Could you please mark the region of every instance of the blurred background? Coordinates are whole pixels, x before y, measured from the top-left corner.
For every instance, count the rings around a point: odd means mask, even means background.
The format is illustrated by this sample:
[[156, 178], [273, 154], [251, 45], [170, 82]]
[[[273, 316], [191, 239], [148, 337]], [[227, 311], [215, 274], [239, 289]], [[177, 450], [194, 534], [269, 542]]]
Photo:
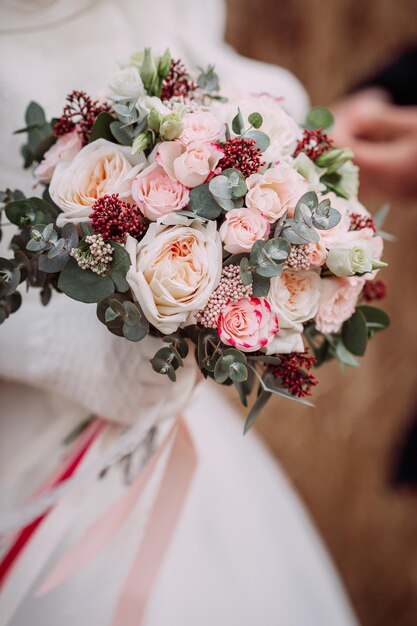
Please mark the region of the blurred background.
[[[397, 236], [397, 243], [386, 243], [384, 257], [390, 265], [384, 276], [388, 284], [388, 299], [381, 304], [391, 315], [392, 327], [372, 342], [359, 371], [347, 370], [342, 374], [335, 362], [324, 366], [318, 373], [320, 384], [314, 392], [316, 408], [310, 409], [277, 400], [271, 403], [258, 422], [257, 429], [275, 454], [302, 496], [340, 571], [361, 622], [365, 626], [414, 626], [417, 622], [417, 489], [392, 482], [398, 456], [417, 403], [417, 245], [417, 196], [413, 202], [389, 198], [392, 210], [383, 228]], [[393, 60], [403, 50], [417, 45], [417, 0], [331, 0], [228, 0], [227, 41], [243, 55], [286, 67], [296, 75], [306, 87], [314, 105], [330, 105], [359, 83]], [[361, 199], [372, 212], [376, 210], [388, 199], [376, 188], [361, 194]]]

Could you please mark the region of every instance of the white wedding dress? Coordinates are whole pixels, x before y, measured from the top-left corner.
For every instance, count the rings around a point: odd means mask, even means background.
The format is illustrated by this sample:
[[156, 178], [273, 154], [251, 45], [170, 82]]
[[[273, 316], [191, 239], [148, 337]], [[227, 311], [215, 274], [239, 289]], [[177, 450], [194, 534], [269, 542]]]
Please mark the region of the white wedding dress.
[[[152, 339], [134, 345], [110, 334], [95, 318], [95, 307], [77, 303], [55, 293], [46, 309], [40, 306], [37, 293], [26, 294], [23, 307], [0, 327], [0, 493], [3, 512], [22, 505], [58, 459], [61, 439], [86, 415], [93, 413], [115, 422], [114, 435], [126, 424], [142, 424], [144, 433], [152, 422], [163, 423], [182, 412], [198, 449], [198, 468], [148, 605], [144, 626], [353, 626], [356, 621], [334, 569], [306, 513], [284, 474], [254, 434], [242, 437], [243, 420], [223, 399], [221, 389], [209, 382], [196, 384], [192, 363], [182, 370], [176, 386], [151, 371], [148, 361], [154, 347]], [[0, 71], [1, 160], [0, 187], [20, 188], [29, 194], [33, 181], [29, 172], [23, 172], [18, 151], [21, 138], [10, 133], [21, 126], [25, 106], [31, 98], [44, 104], [49, 115], [58, 114], [66, 94], [76, 88], [95, 94], [105, 87], [117, 61], [146, 45], [170, 49], [193, 66], [214, 62], [227, 90], [266, 91], [286, 96], [286, 107], [301, 121], [308, 102], [304, 90], [287, 71], [241, 58], [221, 42], [224, 8], [220, 0], [103, 0], [95, 3], [82, 0], [5, 0], [0, 9], [0, 56], [6, 61]], [[33, 593], [59, 555], [125, 488], [119, 464], [99, 480], [92, 476], [64, 495], [19, 558], [0, 592], [0, 626], [110, 626], [123, 580], [143, 532], [148, 494], [114, 540], [67, 583], [39, 599]], [[57, 549], [47, 553], [55, 536]], [[96, 447], [90, 455], [102, 454]]]

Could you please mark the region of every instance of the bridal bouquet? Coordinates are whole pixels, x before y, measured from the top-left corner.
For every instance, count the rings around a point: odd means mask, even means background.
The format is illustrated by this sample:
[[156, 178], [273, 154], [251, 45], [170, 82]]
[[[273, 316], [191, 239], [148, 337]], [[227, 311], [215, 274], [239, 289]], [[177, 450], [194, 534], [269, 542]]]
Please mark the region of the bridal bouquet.
[[149, 333], [160, 338], [162, 344], [150, 362], [154, 370], [174, 380], [192, 345], [200, 371], [220, 384], [234, 384], [245, 407], [256, 383], [259, 389], [246, 424], [246, 430], [273, 393], [304, 402], [317, 382], [310, 369], [333, 357], [352, 367], [365, 352], [368, 339], [390, 323], [385, 313], [367, 303], [384, 295], [384, 282], [374, 279], [382, 263], [383, 240], [379, 231], [384, 211], [374, 218], [358, 200], [358, 172], [348, 148], [336, 148], [326, 133], [332, 122], [331, 114], [323, 108], [311, 109], [304, 127], [299, 127], [285, 110], [285, 101], [267, 94], [245, 95], [228, 100], [219, 94], [219, 81], [212, 65], [192, 79], [181, 61], [172, 59], [168, 51], [157, 57], [148, 48], [130, 58], [110, 84], [106, 100], [95, 100], [80, 90], [69, 94], [61, 116], [48, 122], [42, 108], [32, 101], [26, 112], [26, 127], [16, 132], [28, 134], [22, 150], [26, 168], [35, 165], [34, 176], [44, 187], [43, 196], [26, 198], [19, 190], [1, 192], [3, 214], [20, 229], [11, 242], [14, 258], [0, 260], [0, 323], [20, 306], [19, 283], [39, 287], [43, 305], [49, 302], [53, 289], [85, 303], [97, 303], [97, 317], [111, 332], [132, 341], [140, 341]]

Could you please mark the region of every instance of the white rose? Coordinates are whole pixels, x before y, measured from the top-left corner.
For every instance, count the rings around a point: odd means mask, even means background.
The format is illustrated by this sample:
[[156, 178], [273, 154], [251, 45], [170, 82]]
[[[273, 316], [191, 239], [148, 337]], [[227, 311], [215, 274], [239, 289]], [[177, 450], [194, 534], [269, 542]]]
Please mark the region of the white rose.
[[142, 80], [138, 71], [135, 67], [131, 66], [119, 70], [113, 77], [110, 83], [110, 95], [113, 100], [124, 100], [122, 99], [136, 100], [141, 96], [145, 95], [145, 92]]
[[337, 276], [342, 277], [352, 276], [356, 274], [362, 274], [371, 272], [380, 267], [385, 267], [385, 263], [380, 262], [383, 247], [383, 243], [381, 237], [375, 236], [373, 230], [369, 228], [365, 228], [358, 231], [351, 231], [344, 237], [344, 242], [330, 249], [327, 256], [326, 263], [331, 272]]
[[294, 151], [301, 132], [299, 127], [293, 119], [287, 114], [282, 105], [281, 100], [267, 94], [261, 94], [238, 99], [230, 102], [225, 108], [226, 120], [230, 128], [239, 106], [245, 122], [246, 127], [250, 125], [247, 122], [248, 117], [251, 113], [256, 112], [260, 113], [263, 119], [263, 123], [259, 130], [267, 134], [270, 140], [270, 145], [266, 151], [262, 154], [262, 158], [268, 162], [273, 162], [281, 160], [291, 156]]
[[215, 222], [211, 221], [206, 224], [199, 220], [191, 220], [179, 215], [171, 215], [167, 220], [151, 224], [144, 238], [139, 243], [129, 236], [126, 246], [131, 258], [132, 264], [127, 275], [127, 280], [148, 321], [164, 334], [169, 334], [186, 325], [194, 323], [194, 315], [206, 305], [211, 294], [220, 281], [222, 265], [222, 250], [220, 238]]
[[305, 348], [302, 336], [302, 332], [298, 332], [290, 329], [280, 329], [279, 331], [267, 346], [266, 351], [267, 354], [289, 354], [293, 352], [304, 352]]
[[[268, 298], [273, 310], [278, 316], [280, 331], [267, 348], [268, 354], [287, 351], [303, 351], [301, 334], [303, 330], [303, 324], [315, 316], [319, 307], [320, 297], [320, 286], [321, 280], [319, 274], [313, 270], [303, 271], [296, 271], [284, 270], [281, 275], [272, 278]], [[285, 337], [287, 339], [286, 343], [282, 342]]]
[[71, 222], [77, 223], [88, 222], [92, 206], [100, 196], [116, 193], [123, 199], [130, 200], [133, 179], [145, 166], [147, 162], [143, 152], [132, 158], [130, 147], [118, 145], [103, 139], [99, 139], [84, 147], [71, 162], [59, 162], [54, 171], [49, 190], [52, 199], [63, 212], [57, 217], [57, 225], [61, 227], [66, 223]]
[[136, 106], [140, 114], [140, 119], [143, 119], [145, 117], [154, 109], [163, 117], [172, 114], [172, 110], [165, 105], [159, 97], [153, 96], [145, 95], [139, 97], [137, 101]]

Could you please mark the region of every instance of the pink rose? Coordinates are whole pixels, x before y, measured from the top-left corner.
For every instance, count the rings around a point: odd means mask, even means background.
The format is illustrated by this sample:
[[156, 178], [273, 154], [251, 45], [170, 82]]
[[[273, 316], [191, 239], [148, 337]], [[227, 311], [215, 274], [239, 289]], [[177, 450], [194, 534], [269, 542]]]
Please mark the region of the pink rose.
[[189, 202], [189, 189], [177, 181], [173, 181], [157, 163], [153, 163], [139, 174], [134, 180], [132, 186], [132, 197], [146, 217], [154, 222], [161, 216], [183, 209]]
[[222, 342], [247, 352], [253, 352], [266, 346], [273, 338], [279, 329], [278, 318], [276, 314], [272, 311], [269, 302], [264, 298], [245, 298], [238, 301], [229, 303], [223, 310], [218, 321], [218, 333]]
[[229, 211], [226, 215], [226, 218], [220, 228], [220, 235], [224, 244], [224, 249], [233, 254], [250, 251], [253, 245], [257, 240], [266, 239], [270, 231], [270, 224], [262, 214], [257, 209], [240, 208]]
[[362, 277], [349, 277], [345, 278], [325, 278], [321, 280], [321, 292], [319, 308], [315, 320], [317, 329], [321, 332], [327, 334], [334, 333], [339, 331], [343, 322], [350, 318], [354, 312], [360, 294], [363, 288], [366, 279]]
[[324, 244], [321, 240], [316, 243], [310, 243], [308, 250], [308, 259], [312, 268], [318, 268], [324, 265], [326, 260], [327, 255], [327, 251]]
[[164, 170], [172, 180], [177, 181], [188, 187], [192, 188], [204, 183], [213, 175], [218, 163], [223, 156], [220, 147], [214, 144], [205, 142], [194, 143], [186, 147], [178, 140], [160, 143], [157, 148], [156, 157], [156, 161]]
[[256, 208], [263, 213], [269, 222], [273, 223], [283, 215], [287, 209], [294, 208], [301, 196], [308, 191], [308, 183], [303, 177], [287, 164], [281, 163], [267, 170], [262, 174], [252, 174], [246, 180], [247, 186], [249, 191], [246, 196], [246, 206], [252, 208]]
[[33, 172], [35, 176], [41, 183], [48, 183], [51, 181], [55, 168], [59, 161], [71, 161], [81, 149], [82, 145], [82, 140], [76, 130], [61, 136], [57, 140], [45, 153], [43, 159]]
[[188, 145], [197, 142], [209, 142], [213, 143], [217, 142], [223, 133], [224, 129], [224, 124], [215, 116], [211, 112], [199, 111], [197, 112], [185, 114], [183, 118], [183, 130], [179, 138], [184, 145]]

